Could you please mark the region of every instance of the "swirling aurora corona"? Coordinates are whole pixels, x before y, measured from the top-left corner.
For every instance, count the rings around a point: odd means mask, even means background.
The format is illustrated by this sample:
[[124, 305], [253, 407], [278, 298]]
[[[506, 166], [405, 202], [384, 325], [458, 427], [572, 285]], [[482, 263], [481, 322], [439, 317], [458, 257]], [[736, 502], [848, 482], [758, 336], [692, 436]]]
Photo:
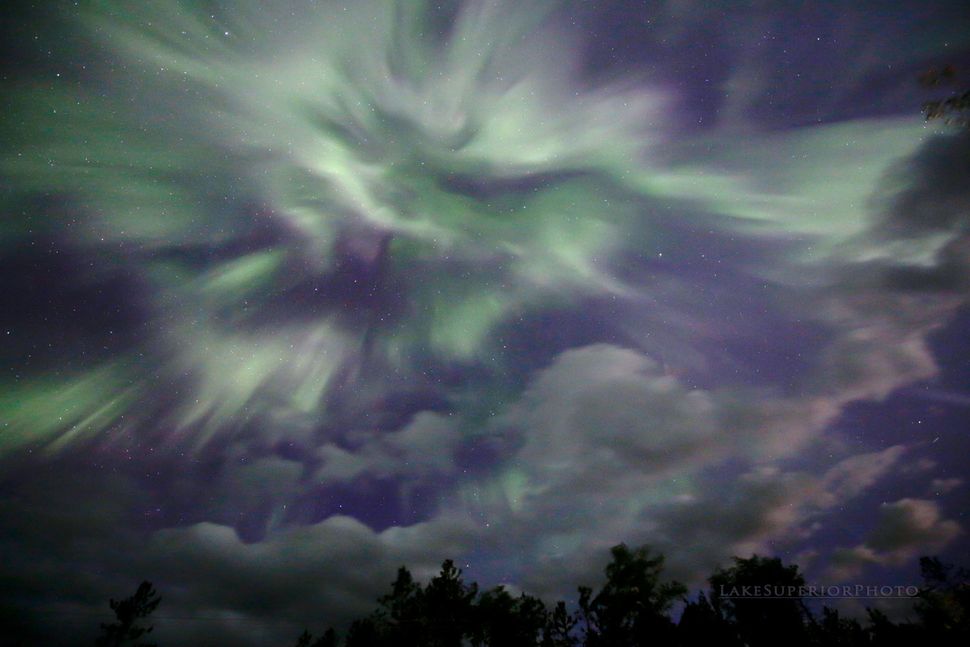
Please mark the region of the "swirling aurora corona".
[[[217, 528], [234, 525], [248, 545], [284, 546], [310, 531], [326, 541], [365, 531], [393, 559], [436, 562], [421, 550], [423, 532], [509, 578], [554, 590], [552, 572], [593, 545], [643, 539], [667, 549], [670, 563], [689, 575], [693, 563], [677, 543], [721, 554], [794, 534], [864, 488], [835, 470], [845, 460], [867, 461], [887, 474], [911, 445], [868, 442], [849, 450], [834, 423], [849, 403], [879, 400], [939, 373], [928, 339], [966, 300], [967, 194], [955, 188], [929, 219], [908, 208], [936, 181], [918, 160], [951, 157], [965, 139], [928, 130], [918, 114], [831, 117], [795, 127], [761, 127], [752, 116], [764, 86], [743, 90], [758, 64], [742, 56], [724, 83], [716, 124], [687, 123], [685, 88], [654, 68], [592, 70], [574, 3], [484, 1], [293, 3], [82, 2], [56, 18], [49, 62], [5, 81], [0, 252], [11, 271], [44, 265], [43, 298], [8, 274], [5, 365], [0, 394], [0, 458], [57, 462], [74, 453], [126, 458], [222, 484], [218, 504], [195, 503], [182, 522], [166, 517], [151, 529], [156, 542], [211, 541]], [[719, 540], [678, 525], [681, 513], [711, 504], [727, 515], [738, 500], [761, 506], [759, 521]], [[376, 517], [312, 504], [322, 494], [378, 482], [396, 502]], [[244, 503], [245, 483], [261, 482], [263, 506]], [[185, 494], [159, 494], [170, 508]], [[220, 465], [218, 474], [201, 475], [202, 465]], [[674, 10], [660, 3], [657, 21]]]

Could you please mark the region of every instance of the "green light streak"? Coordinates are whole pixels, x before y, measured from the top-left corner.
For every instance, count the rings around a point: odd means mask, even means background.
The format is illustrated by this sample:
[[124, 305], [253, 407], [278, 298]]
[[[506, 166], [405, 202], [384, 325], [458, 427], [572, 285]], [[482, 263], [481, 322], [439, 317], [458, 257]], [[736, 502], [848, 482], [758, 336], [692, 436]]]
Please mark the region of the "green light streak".
[[[423, 362], [482, 362], [499, 369], [510, 360], [496, 342], [496, 329], [530, 313], [599, 295], [649, 304], [653, 286], [629, 283], [609, 271], [618, 257], [653, 255], [685, 213], [656, 206], [688, 204], [739, 237], [786, 237], [803, 243], [789, 270], [900, 253], [927, 264], [946, 238], [867, 247], [857, 239], [874, 221], [866, 201], [890, 164], [917, 147], [924, 133], [915, 121], [880, 120], [743, 138], [723, 132], [684, 144], [667, 143], [663, 129], [670, 100], [660, 89], [614, 85], [581, 89], [573, 75], [580, 61], [564, 30], [547, 22], [554, 3], [469, 2], [445, 36], [430, 28], [426, 2], [321, 3], [316, 13], [295, 16], [244, 0], [217, 14], [181, 2], [127, 3], [100, 1], [86, 6], [80, 35], [102, 47], [88, 58], [107, 61], [82, 88], [48, 82], [11, 86], [4, 94], [0, 170], [9, 183], [1, 204], [13, 215], [0, 223], [0, 249], [11, 249], [46, 230], [68, 238], [75, 251], [126, 271], [145, 285], [153, 324], [142, 344], [166, 359], [154, 379], [190, 391], [165, 423], [204, 442], [268, 410], [273, 418], [320, 423], [328, 416], [324, 403], [336, 372], [348, 362], [361, 362], [365, 346], [378, 357], [367, 359], [405, 374]], [[41, 440], [81, 438], [105, 428], [153, 392], [151, 380], [118, 368], [95, 368], [67, 381], [32, 376], [6, 395], [1, 408], [11, 429], [0, 451]], [[390, 239], [384, 258], [365, 258], [405, 289], [406, 315], [348, 324], [333, 311], [312, 310], [299, 324], [259, 324], [274, 302], [294, 286], [322, 284], [346, 271], [338, 262], [360, 241]], [[265, 225], [280, 236], [260, 247], [242, 245]], [[40, 196], [53, 196], [65, 205], [55, 213], [38, 213]], [[654, 160], [660, 150], [677, 158], [662, 166]]]
[[137, 402], [138, 390], [125, 379], [125, 374], [119, 365], [106, 365], [69, 378], [44, 377], [33, 380], [5, 384], [0, 390], [0, 455], [30, 445], [39, 445], [52, 452], [64, 449], [72, 442], [88, 438], [103, 432]]

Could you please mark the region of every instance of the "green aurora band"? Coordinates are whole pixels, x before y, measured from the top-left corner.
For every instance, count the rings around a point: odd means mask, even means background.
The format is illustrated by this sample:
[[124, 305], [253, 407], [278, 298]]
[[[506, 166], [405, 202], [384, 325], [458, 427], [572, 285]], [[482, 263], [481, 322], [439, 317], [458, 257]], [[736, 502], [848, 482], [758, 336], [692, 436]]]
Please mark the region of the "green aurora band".
[[[311, 15], [240, 1], [221, 14], [177, 2], [87, 3], [70, 22], [66, 47], [91, 64], [87, 83], [23, 83], [5, 93], [2, 169], [6, 182], [0, 252], [7, 253], [44, 231], [67, 237], [68, 245], [93, 260], [83, 280], [95, 285], [120, 269], [142, 285], [150, 318], [136, 348], [106, 359], [73, 362], [58, 371], [26, 371], [0, 384], [1, 453], [29, 446], [57, 452], [84, 438], [110, 442], [147, 429], [195, 449], [258, 418], [263, 434], [308, 435], [328, 420], [328, 395], [339, 380], [350, 380], [362, 394], [417, 379], [436, 362], [481, 366], [497, 378], [481, 400], [456, 388], [451, 402], [468, 419], [507, 405], [517, 393], [500, 379], [511, 361], [495, 331], [530, 314], [577, 305], [584, 299], [609, 299], [670, 316], [617, 323], [621, 328], [688, 345], [678, 330], [713, 325], [693, 317], [701, 296], [683, 293], [673, 304], [663, 302], [670, 284], [633, 281], [614, 270], [621, 257], [656, 259], [681, 245], [672, 230], [705, 213], [705, 226], [744, 240], [786, 240], [790, 254], [782, 264], [743, 267], [774, 290], [814, 281], [824, 267], [889, 257], [926, 265], [949, 239], [944, 233], [909, 241], [861, 242], [873, 219], [866, 201], [892, 163], [916, 149], [926, 135], [918, 119], [860, 122], [740, 138], [727, 132], [673, 143], [668, 136], [672, 93], [622, 79], [590, 88], [578, 81], [580, 54], [569, 29], [555, 21], [555, 5], [542, 2], [476, 2], [463, 5], [450, 30], [433, 23], [425, 2], [321, 3]], [[319, 277], [339, 275], [348, 255], [378, 268], [377, 286], [406, 304], [395, 311], [335, 306], [273, 320], [280, 295], [293, 294]], [[510, 501], [527, 488], [528, 478], [513, 469], [498, 479]], [[254, 249], [243, 246], [270, 223], [286, 234]], [[39, 210], [37, 196], [56, 196], [61, 207]], [[164, 409], [156, 402], [159, 392], [174, 394], [175, 405]], [[200, 260], [196, 250], [242, 250]]]

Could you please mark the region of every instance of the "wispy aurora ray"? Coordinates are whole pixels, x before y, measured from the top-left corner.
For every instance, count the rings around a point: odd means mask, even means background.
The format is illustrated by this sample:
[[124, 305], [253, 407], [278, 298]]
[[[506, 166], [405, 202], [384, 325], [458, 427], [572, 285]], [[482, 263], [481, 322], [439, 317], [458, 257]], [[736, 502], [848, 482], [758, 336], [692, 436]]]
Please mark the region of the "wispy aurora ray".
[[[717, 311], [693, 280], [661, 265], [661, 258], [692, 255], [690, 232], [702, 229], [756, 241], [786, 235], [796, 260], [783, 263], [757, 254], [735, 271], [777, 287], [830, 259], [853, 260], [852, 237], [865, 228], [865, 197], [888, 162], [916, 146], [917, 129], [873, 127], [854, 176], [820, 199], [827, 162], [843, 152], [837, 130], [785, 140], [797, 164], [780, 163], [771, 189], [747, 176], [735, 150], [727, 172], [693, 155], [661, 167], [652, 152], [664, 143], [665, 108], [673, 99], [661, 90], [621, 83], [590, 88], [577, 75], [580, 52], [550, 3], [467, 2], [452, 20], [435, 23], [433, 7], [419, 2], [311, 3], [268, 9], [264, 3], [234, 3], [204, 11], [179, 2], [129, 4], [89, 3], [74, 25], [94, 50], [90, 83], [69, 88], [48, 84], [20, 87], [10, 94], [2, 171], [8, 179], [7, 209], [25, 216], [3, 224], [3, 249], [30, 244], [39, 231], [90, 260], [72, 280], [97, 285], [119, 272], [136, 277], [148, 309], [136, 344], [98, 362], [80, 357], [59, 371], [22, 370], [6, 388], [4, 450], [35, 443], [57, 450], [78, 439], [115, 437], [137, 430], [200, 446], [219, 435], [256, 427], [269, 436], [317, 433], [329, 423], [334, 394], [351, 386], [363, 399], [401, 381], [421, 382], [429, 365], [481, 365], [499, 380], [512, 358], [496, 332], [549, 309], [568, 309], [598, 298], [622, 304], [616, 331], [650, 355], [662, 345], [692, 357], [720, 340]], [[63, 207], [38, 211], [39, 196], [55, 196]], [[631, 257], [643, 266], [639, 273], [617, 271]], [[460, 393], [448, 393], [454, 407], [464, 402]], [[704, 368], [684, 359], [684, 371]]]

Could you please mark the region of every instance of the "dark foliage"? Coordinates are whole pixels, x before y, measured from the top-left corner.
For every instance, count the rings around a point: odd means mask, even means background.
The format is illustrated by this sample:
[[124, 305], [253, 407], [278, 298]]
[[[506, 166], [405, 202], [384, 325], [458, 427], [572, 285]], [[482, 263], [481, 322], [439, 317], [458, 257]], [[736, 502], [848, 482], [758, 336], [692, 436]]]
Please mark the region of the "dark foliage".
[[[970, 636], [970, 575], [929, 557], [920, 560], [924, 582], [915, 604], [919, 622], [895, 623], [879, 611], [870, 609], [866, 625], [827, 607], [813, 615], [797, 593], [806, 582], [796, 565], [785, 565], [780, 559], [757, 556], [735, 559], [732, 566], [717, 571], [709, 578], [711, 589], [690, 600], [683, 585], [662, 579], [663, 557], [644, 547], [632, 549], [622, 544], [611, 549], [612, 560], [605, 570], [606, 581], [599, 591], [581, 585], [575, 612], [561, 600], [550, 610], [538, 599], [525, 594], [514, 596], [501, 587], [479, 593], [478, 585], [463, 583], [460, 572], [449, 559], [443, 564], [441, 572], [424, 587], [402, 566], [388, 594], [378, 599], [379, 607], [372, 615], [351, 624], [344, 647], [432, 646], [515, 647], [689, 647], [714, 644], [724, 647], [790, 646], [795, 647], [891, 647], [916, 644], [963, 645]], [[684, 604], [678, 622], [673, 621], [670, 611], [678, 600]], [[785, 594], [777, 596], [750, 593], [757, 587]], [[296, 647], [311, 646], [309, 634], [304, 633]], [[329, 629], [327, 647], [340, 644]]]
[[153, 626], [143, 627], [137, 623], [147, 617], [154, 611], [161, 601], [150, 582], [144, 581], [139, 586], [133, 596], [120, 601], [111, 599], [109, 603], [116, 616], [116, 622], [101, 625], [102, 634], [95, 643], [100, 647], [120, 647], [124, 645], [131, 645], [135, 647], [156, 647], [151, 643], [138, 642], [140, 638], [152, 631]]
[[[800, 597], [805, 581], [797, 566], [767, 557], [736, 558], [730, 567], [717, 570], [709, 579], [710, 588], [691, 599], [681, 584], [663, 579], [663, 557], [646, 547], [631, 549], [622, 543], [611, 550], [612, 559], [605, 569], [605, 581], [600, 590], [579, 586], [577, 608], [572, 612], [562, 600], [549, 609], [542, 600], [524, 593], [514, 595], [502, 587], [481, 591], [476, 583], [466, 583], [452, 560], [445, 560], [439, 573], [425, 585], [415, 581], [407, 567], [400, 568], [389, 592], [379, 598], [376, 610], [351, 624], [342, 642], [332, 627], [316, 638], [306, 629], [297, 639], [296, 647], [689, 647], [696, 645], [718, 645], [722, 647], [889, 647], [917, 645], [964, 646], [970, 638], [970, 573], [926, 556], [920, 560], [923, 583], [915, 599], [915, 621], [894, 622], [882, 612], [869, 608], [866, 622], [844, 617], [828, 606], [813, 614]], [[138, 641], [153, 628], [138, 625], [155, 610], [160, 601], [150, 583], [144, 581], [132, 597], [110, 603], [118, 621], [103, 626], [98, 646], [149, 645]], [[672, 616], [673, 606], [682, 602], [678, 622]]]
[[[785, 636], [787, 645], [794, 647], [807, 645], [806, 622], [810, 616], [800, 598], [786, 597], [789, 591], [796, 591], [806, 584], [796, 565], [785, 566], [779, 558], [766, 558], [755, 555], [748, 559], [735, 558], [733, 567], [719, 570], [709, 579], [711, 586], [711, 604], [721, 617], [731, 623], [741, 644], [757, 647], [777, 645], [777, 636]], [[776, 595], [763, 597], [758, 594], [744, 596], [745, 587], [757, 592], [754, 587], [770, 588]]]
[[916, 610], [925, 639], [935, 645], [966, 645], [970, 638], [970, 573], [962, 568], [956, 569], [951, 565], [943, 564], [938, 558], [924, 557], [919, 560], [924, 585], [920, 591], [916, 605]]
[[662, 555], [652, 555], [646, 546], [632, 551], [623, 543], [611, 550], [613, 559], [606, 569], [607, 581], [602, 590], [594, 596], [588, 587], [581, 587], [579, 603], [584, 631], [584, 645], [591, 647], [631, 647], [649, 642], [668, 643], [672, 641], [675, 626], [667, 614], [673, 602], [686, 594], [686, 589], [677, 582], [662, 583], [660, 577], [664, 561]]

